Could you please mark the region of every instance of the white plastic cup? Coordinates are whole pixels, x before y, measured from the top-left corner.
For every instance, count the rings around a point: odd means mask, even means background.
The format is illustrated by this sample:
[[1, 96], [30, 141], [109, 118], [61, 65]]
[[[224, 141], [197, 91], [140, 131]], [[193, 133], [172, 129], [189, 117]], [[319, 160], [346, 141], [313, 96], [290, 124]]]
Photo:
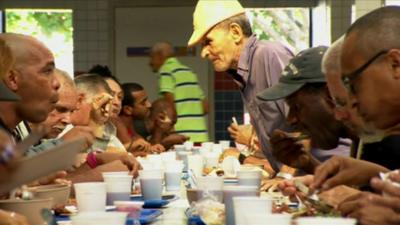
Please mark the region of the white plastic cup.
[[356, 225], [357, 220], [350, 218], [338, 218], [320, 217], [304, 217], [296, 219], [297, 225], [322, 225], [320, 224], [327, 225]]
[[[258, 213], [271, 214], [272, 212], [272, 198], [260, 197], [233, 197], [233, 205], [236, 225], [244, 225], [246, 224], [246, 220], [245, 215], [249, 212], [254, 213]], [[274, 225], [276, 224], [274, 223], [270, 223]]]
[[187, 141], [183, 143], [184, 147], [185, 147], [186, 151], [191, 151], [194, 145], [195, 144], [191, 141]]
[[168, 152], [164, 152], [160, 154], [161, 158], [163, 162], [165, 161], [169, 161], [176, 160], [176, 152], [174, 151], [170, 151]]
[[103, 179], [106, 184], [107, 198], [107, 205], [113, 205], [114, 200], [115, 201], [127, 201], [130, 199], [130, 195], [132, 188], [132, 184], [133, 176], [131, 175], [111, 175], [103, 174]]
[[129, 171], [119, 171], [115, 172], [102, 172], [103, 177], [106, 175], [129, 175]]
[[166, 161], [164, 162], [165, 174], [165, 178], [166, 190], [169, 191], [176, 191], [180, 190], [180, 186], [182, 174], [182, 171], [184, 166], [182, 161], [174, 160], [170, 160], [172, 161]]
[[144, 200], [161, 200], [162, 194], [163, 184], [163, 171], [161, 170], [140, 170], [139, 173], [140, 183], [142, 195]]
[[252, 196], [254, 197], [259, 196], [260, 192], [258, 187], [253, 186], [224, 186], [223, 191], [223, 198], [225, 206], [226, 222], [226, 224], [232, 225], [236, 225], [235, 221], [235, 217], [233, 203], [233, 197], [246, 196]]
[[191, 170], [192, 170], [193, 174], [197, 177], [201, 176], [203, 172], [203, 157], [200, 155], [189, 155], [187, 156], [188, 164], [188, 169]]
[[223, 150], [223, 148], [221, 144], [213, 144], [212, 148], [212, 152], [219, 155], [222, 154]]
[[215, 153], [208, 153], [205, 157], [205, 165], [208, 169], [209, 168], [217, 167], [219, 162], [219, 155]]
[[78, 183], [74, 184], [76, 199], [79, 212], [103, 212], [105, 211], [106, 203], [106, 184], [103, 182], [90, 182], [86, 183]]
[[126, 212], [80, 212], [76, 215], [71, 217], [71, 219], [72, 225], [92, 225], [96, 224], [97, 225], [125, 225], [127, 216]]
[[[292, 216], [288, 214], [277, 214], [257, 213], [249, 212], [244, 214], [245, 221], [244, 225], [291, 225], [292, 223]], [[238, 222], [237, 225], [241, 225]], [[325, 224], [320, 224], [323, 225]]]
[[198, 177], [197, 178], [197, 189], [204, 190], [202, 191], [211, 190], [209, 191], [222, 190], [223, 188], [224, 183], [224, 179], [223, 177], [213, 176], [200, 176]]
[[201, 145], [201, 147], [205, 148], [211, 151], [212, 149], [212, 147], [214, 143], [212, 142], [203, 142]]
[[177, 153], [182, 151], [186, 151], [185, 145], [174, 145], [174, 148]]
[[237, 173], [238, 183], [239, 185], [250, 186], [254, 186], [259, 187], [261, 186], [262, 172], [263, 171], [257, 170], [239, 170]]
[[228, 140], [220, 140], [219, 143], [222, 147], [222, 151], [223, 150], [230, 148], [230, 141]]

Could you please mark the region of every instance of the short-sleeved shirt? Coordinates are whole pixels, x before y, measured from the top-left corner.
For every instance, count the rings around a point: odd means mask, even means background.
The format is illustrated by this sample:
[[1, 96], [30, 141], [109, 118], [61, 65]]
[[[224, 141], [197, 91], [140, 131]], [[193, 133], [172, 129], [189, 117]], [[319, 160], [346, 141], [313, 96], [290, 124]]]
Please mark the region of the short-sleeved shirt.
[[273, 101], [263, 101], [257, 98], [257, 94], [265, 89], [277, 84], [284, 68], [289, 62], [293, 55], [291, 51], [283, 45], [277, 42], [265, 41], [257, 40], [256, 36], [252, 35], [248, 40], [240, 56], [237, 70], [228, 71], [233, 77], [235, 81], [239, 86], [243, 101], [251, 117], [251, 122], [254, 127], [260, 141], [261, 147], [265, 156], [269, 161], [275, 171], [279, 171], [281, 165], [273, 156], [270, 147], [269, 138], [273, 130], [278, 129], [288, 130], [289, 126], [287, 125], [285, 117], [288, 111], [287, 106], [283, 100]]
[[180, 134], [189, 136], [191, 141], [198, 142], [203, 142], [208, 141], [208, 136], [206, 120], [204, 113], [203, 106], [204, 93], [200, 87], [197, 76], [191, 69], [181, 63], [176, 58], [172, 57], [166, 60], [159, 70], [159, 91], [160, 95], [166, 92], [174, 94], [175, 105], [177, 116], [177, 122], [175, 125], [175, 131]]

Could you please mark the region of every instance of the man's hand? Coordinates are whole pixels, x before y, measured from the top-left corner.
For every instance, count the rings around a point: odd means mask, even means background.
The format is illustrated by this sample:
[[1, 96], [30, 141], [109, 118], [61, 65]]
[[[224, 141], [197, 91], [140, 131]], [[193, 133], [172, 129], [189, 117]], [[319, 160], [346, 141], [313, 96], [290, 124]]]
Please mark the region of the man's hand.
[[299, 191], [295, 185], [295, 181], [298, 181], [302, 183], [306, 186], [308, 187], [313, 182], [314, 176], [312, 175], [307, 175], [305, 176], [297, 177], [293, 179], [289, 180], [284, 180], [278, 184], [278, 188], [285, 196], [289, 196], [290, 198], [295, 199], [295, 195], [300, 193], [299, 192]]
[[294, 168], [300, 169], [305, 171], [308, 173], [313, 173], [315, 168], [318, 164], [318, 160], [314, 159], [309, 150], [310, 150], [308, 145], [307, 147], [303, 141], [299, 141], [294, 137], [289, 136], [288, 133], [284, 132], [280, 130], [275, 130], [272, 134], [270, 141], [272, 148], [274, 157], [284, 164]]
[[67, 176], [67, 172], [65, 171], [59, 171], [55, 173], [42, 178], [28, 185], [31, 186], [45, 185], [52, 184], [70, 184], [70, 182], [64, 178]]
[[240, 152], [238, 149], [234, 148], [228, 148], [227, 150], [226, 148], [220, 157], [221, 161], [222, 160], [229, 156], [232, 156], [236, 158], [239, 158]]
[[140, 151], [149, 152], [151, 147], [151, 144], [145, 140], [141, 138], [140, 138], [133, 141], [132, 140], [132, 144], [127, 144], [129, 145], [124, 147], [126, 147], [128, 151], [132, 152], [136, 151]]
[[163, 145], [159, 144], [155, 144], [151, 146], [150, 151], [152, 153], [160, 153], [165, 151], [165, 149]]
[[400, 186], [398, 185], [400, 182], [400, 174], [398, 170], [394, 171], [389, 174], [389, 180], [385, 181], [375, 177], [373, 178], [372, 179], [370, 183], [373, 188], [379, 193], [382, 193], [389, 196], [400, 198]]
[[90, 127], [86, 126], [74, 126], [74, 127], [62, 136], [62, 139], [66, 141], [72, 140], [80, 138], [84, 138], [86, 143], [84, 149], [89, 148], [93, 143], [95, 139], [95, 136], [93, 131]]
[[234, 123], [230, 123], [232, 124], [228, 127], [228, 132], [229, 132], [232, 139], [236, 141], [235, 142], [245, 145], [249, 145], [249, 144], [251, 141], [252, 136], [253, 132], [253, 127], [250, 125], [238, 125]]
[[25, 217], [21, 215], [14, 212], [4, 211], [5, 210], [0, 210], [0, 225], [28, 225], [28, 223]]
[[101, 93], [93, 98], [92, 105], [92, 109], [91, 116], [92, 120], [96, 122], [96, 123], [103, 124], [108, 120], [110, 116], [110, 112], [112, 104], [112, 99], [114, 98], [110, 95], [106, 93]]
[[399, 210], [400, 199], [396, 198], [392, 198], [384, 197], [371, 193], [363, 192], [359, 194], [351, 197], [347, 199], [339, 205], [338, 210], [344, 215], [355, 218], [360, 222], [358, 223], [365, 225], [388, 224], [398, 224], [400, 220], [399, 215], [395, 212]]
[[184, 142], [189, 140], [190, 138], [187, 136], [182, 135], [178, 134], [171, 134], [166, 137], [162, 139], [162, 144], [167, 148], [171, 147], [176, 144], [183, 144]]
[[115, 153], [104, 152], [96, 154], [96, 157], [98, 164], [102, 165], [117, 160], [119, 160], [126, 165], [131, 172], [135, 177], [138, 175], [138, 171], [141, 167], [140, 164], [133, 155], [126, 153]]
[[381, 172], [388, 172], [388, 169], [385, 168], [376, 164], [361, 160], [357, 160], [348, 157], [334, 156], [332, 158], [326, 161], [315, 169], [315, 176], [314, 181], [311, 185], [311, 189], [317, 189], [326, 190], [341, 184], [348, 185], [361, 185], [368, 184], [371, 178], [378, 175], [380, 171]]

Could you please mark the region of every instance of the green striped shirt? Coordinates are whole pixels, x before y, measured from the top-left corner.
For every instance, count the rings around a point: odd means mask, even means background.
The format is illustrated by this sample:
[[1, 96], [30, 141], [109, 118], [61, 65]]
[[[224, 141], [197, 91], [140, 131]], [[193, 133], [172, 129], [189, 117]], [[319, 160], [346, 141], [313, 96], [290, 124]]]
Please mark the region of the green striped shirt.
[[191, 141], [198, 142], [203, 142], [208, 141], [208, 135], [206, 121], [204, 114], [202, 101], [204, 98], [204, 94], [200, 87], [196, 74], [189, 68], [181, 63], [175, 58], [171, 57], [166, 60], [159, 70], [159, 94], [161, 95], [166, 92], [174, 94], [175, 104], [178, 118], [175, 127], [176, 132], [183, 135], [189, 136]]

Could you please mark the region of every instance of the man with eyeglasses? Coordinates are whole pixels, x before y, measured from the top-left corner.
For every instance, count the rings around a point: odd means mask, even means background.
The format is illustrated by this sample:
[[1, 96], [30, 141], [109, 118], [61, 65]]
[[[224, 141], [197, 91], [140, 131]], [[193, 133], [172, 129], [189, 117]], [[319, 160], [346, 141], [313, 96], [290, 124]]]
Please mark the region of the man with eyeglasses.
[[[372, 11], [359, 19], [348, 29], [343, 45], [341, 59], [343, 81], [350, 95], [350, 99], [354, 99], [354, 105], [365, 122], [371, 124], [378, 130], [383, 130], [386, 135], [398, 134], [400, 122], [399, 104], [400, 88], [399, 80], [400, 76], [400, 30], [400, 6], [389, 6]], [[336, 158], [326, 162], [316, 170], [314, 182], [310, 186], [315, 189], [328, 189], [340, 184], [356, 185], [369, 184], [378, 192], [386, 194], [382, 196], [370, 193], [363, 193], [342, 203], [339, 208], [345, 215], [357, 218], [360, 224], [400, 224], [399, 208], [400, 202], [400, 189], [398, 185], [400, 181], [400, 174], [397, 170], [393, 172], [383, 181], [375, 177], [381, 172], [388, 172], [388, 169], [360, 160], [354, 160], [346, 158]]]

